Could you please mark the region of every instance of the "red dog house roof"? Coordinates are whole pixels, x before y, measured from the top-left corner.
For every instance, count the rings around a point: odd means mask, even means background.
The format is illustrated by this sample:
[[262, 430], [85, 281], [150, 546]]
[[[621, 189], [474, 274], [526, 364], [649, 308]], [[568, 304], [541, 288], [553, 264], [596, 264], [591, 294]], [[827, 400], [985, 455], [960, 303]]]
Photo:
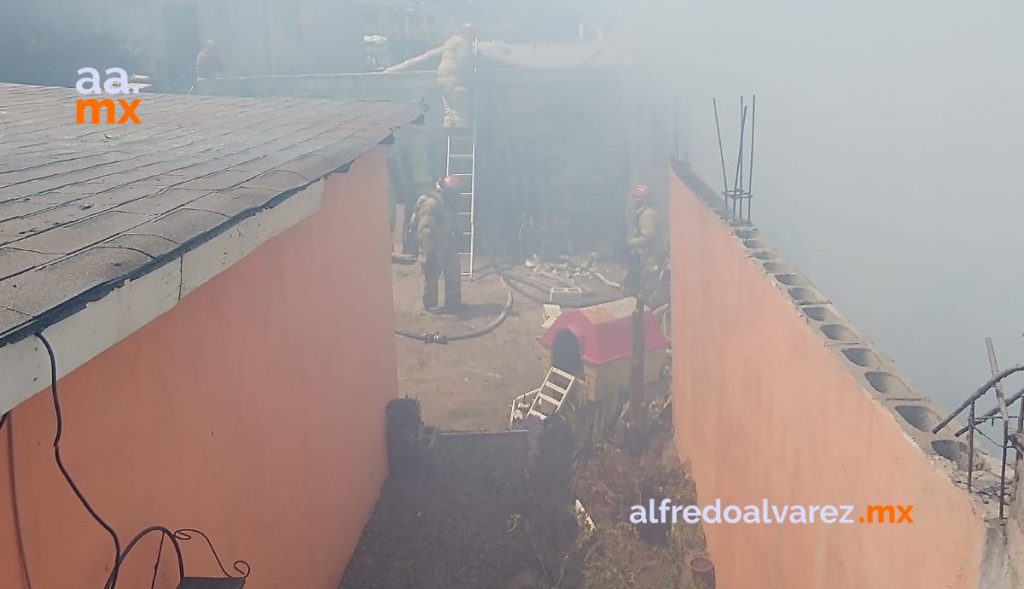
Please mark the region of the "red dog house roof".
[[[566, 330], [572, 333], [579, 343], [582, 360], [587, 364], [598, 365], [632, 357], [632, 315], [636, 306], [635, 298], [627, 298], [621, 300], [585, 308], [564, 310], [540, 339], [542, 345], [550, 349], [557, 335]], [[650, 310], [645, 310], [645, 350], [667, 347], [668, 342], [657, 319]]]

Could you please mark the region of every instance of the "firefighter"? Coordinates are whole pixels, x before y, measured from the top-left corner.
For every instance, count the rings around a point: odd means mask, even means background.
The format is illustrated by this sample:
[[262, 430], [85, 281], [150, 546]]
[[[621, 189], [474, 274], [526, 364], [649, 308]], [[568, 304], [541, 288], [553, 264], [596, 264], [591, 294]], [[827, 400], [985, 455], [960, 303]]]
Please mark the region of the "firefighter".
[[408, 70], [432, 59], [441, 58], [437, 71], [437, 80], [442, 92], [445, 112], [444, 117], [444, 128], [458, 130], [466, 129], [470, 114], [472, 79], [475, 69], [475, 54], [474, 45], [476, 37], [474, 24], [465, 23], [443, 45], [399, 64], [386, 69], [383, 73], [392, 73]]
[[663, 271], [667, 270], [667, 247], [661, 215], [651, 202], [651, 191], [646, 185], [640, 184], [635, 187], [631, 193], [635, 206], [632, 236], [628, 240], [630, 257], [625, 285], [629, 293], [637, 295], [642, 294], [649, 298], [653, 296]]
[[197, 54], [195, 62], [195, 72], [197, 78], [211, 78], [221, 76], [224, 72], [224, 67], [213, 39], [208, 39], [204, 43], [200, 52]]
[[440, 278], [444, 279], [445, 311], [458, 311], [461, 307], [461, 267], [457, 244], [457, 215], [452, 202], [457, 194], [459, 183], [457, 176], [450, 176], [437, 180], [433, 191], [419, 197], [416, 203], [410, 224], [410, 231], [414, 231], [418, 242], [424, 282], [422, 299], [425, 310], [432, 311], [438, 306], [438, 285]]
[[440, 64], [437, 71], [438, 83], [442, 91], [445, 113], [444, 124], [445, 128], [464, 129], [470, 115], [472, 83], [472, 78], [475, 72], [475, 53], [474, 49], [475, 31], [472, 24], [467, 23], [444, 44]]

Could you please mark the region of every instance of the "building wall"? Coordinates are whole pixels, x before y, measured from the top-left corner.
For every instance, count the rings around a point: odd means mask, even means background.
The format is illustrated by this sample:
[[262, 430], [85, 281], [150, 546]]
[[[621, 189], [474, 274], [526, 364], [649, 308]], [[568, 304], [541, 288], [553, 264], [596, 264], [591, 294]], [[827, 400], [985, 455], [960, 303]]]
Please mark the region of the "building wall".
[[[627, 197], [631, 183], [646, 183], [656, 188], [664, 186], [664, 168], [654, 164], [666, 150], [663, 139], [665, 128], [655, 129], [652, 120], [657, 101], [634, 90], [633, 76], [622, 67], [594, 67], [580, 68], [504, 69], [484, 70], [480, 78], [477, 160], [477, 252], [519, 255], [518, 241], [524, 213], [538, 224], [549, 224], [545, 238], [526, 235], [528, 254], [531, 243], [548, 243], [552, 249], [573, 247], [576, 252], [599, 249], [605, 240], [594, 237], [624, 233], [633, 217]], [[442, 125], [443, 107], [433, 71], [378, 74], [263, 76], [202, 80], [198, 86], [199, 93], [221, 96], [290, 96], [311, 98], [380, 99], [425, 103], [428, 107], [425, 125], [400, 129], [398, 147], [391, 152], [393, 168], [403, 172], [405, 192], [393, 200], [413, 203], [417, 195], [431, 188], [433, 180], [445, 171], [446, 134]], [[637, 112], [649, 113], [643, 118], [626, 114]], [[628, 108], [635, 103], [645, 108]]]
[[140, 61], [138, 73], [149, 74], [162, 90], [183, 77], [187, 78], [176, 90], [186, 92], [191, 82], [188, 73], [203, 40], [214, 39], [228, 75], [239, 76], [279, 74], [316, 74], [364, 71], [365, 59], [362, 37], [364, 25], [363, 15], [350, 2], [343, 0], [221, 0], [210, 2], [191, 0], [96, 0], [97, 6], [89, 26], [124, 40], [136, 50]]
[[[679, 453], [690, 463], [700, 503], [760, 504], [764, 498], [775, 504], [913, 504], [913, 525], [704, 525], [709, 548], [717, 570], [718, 586], [724, 589], [749, 587], [822, 588], [977, 588], [986, 534], [984, 518], [970, 496], [952, 482], [944, 460], [929, 454], [915, 436], [891, 409], [891, 403], [868, 391], [865, 382], [842, 361], [838, 344], [825, 342], [817, 325], [795, 306], [791, 291], [777, 284], [751, 249], [768, 246], [739, 237], [676, 176], [671, 177], [673, 381], [675, 428]], [[925, 405], [927, 400], [893, 401]]]
[[[212, 538], [226, 564], [241, 557], [253, 565], [247, 587], [335, 589], [386, 477], [385, 405], [397, 392], [390, 277], [385, 155], [377, 150], [354, 163], [349, 173], [328, 178], [319, 212], [266, 243], [182, 300], [173, 309], [64, 378], [59, 383], [64, 416], [63, 459], [95, 509], [115, 527], [124, 542], [148, 525], [201, 528]], [[56, 468], [53, 457], [54, 413], [47, 389], [13, 410], [11, 427], [0, 439], [0, 587], [24, 589], [14, 526], [16, 497], [27, 566], [34, 588], [100, 587], [113, 558], [111, 541], [77, 501]], [[123, 569], [122, 587], [149, 586], [159, 540], [154, 536], [137, 545]], [[201, 577], [221, 574], [200, 540], [184, 543], [187, 572]], [[165, 545], [157, 588], [173, 589], [177, 582], [172, 552]]]

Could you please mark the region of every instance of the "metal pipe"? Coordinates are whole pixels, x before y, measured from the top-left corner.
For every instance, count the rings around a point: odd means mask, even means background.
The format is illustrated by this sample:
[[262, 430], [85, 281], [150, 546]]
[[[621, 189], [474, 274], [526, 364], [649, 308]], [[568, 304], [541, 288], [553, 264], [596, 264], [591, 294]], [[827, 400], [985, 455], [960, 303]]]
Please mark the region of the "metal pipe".
[[997, 383], [1009, 376], [1019, 372], [1024, 371], [1024, 365], [1018, 365], [1001, 372], [997, 375], [993, 377], [974, 393], [953, 412], [932, 429], [932, 433], [937, 433], [948, 424]]

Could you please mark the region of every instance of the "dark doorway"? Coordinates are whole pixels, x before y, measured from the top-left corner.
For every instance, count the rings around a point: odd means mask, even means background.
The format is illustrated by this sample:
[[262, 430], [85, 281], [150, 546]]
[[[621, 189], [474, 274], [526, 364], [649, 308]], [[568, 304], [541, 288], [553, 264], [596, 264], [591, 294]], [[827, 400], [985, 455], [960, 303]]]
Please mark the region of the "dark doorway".
[[197, 7], [193, 4], [173, 4], [164, 7], [165, 58], [162, 69], [163, 82], [161, 86], [165, 91], [176, 92], [188, 91], [194, 80], [195, 59], [201, 45]]
[[583, 367], [579, 342], [573, 333], [568, 330], [562, 330], [556, 336], [552, 344], [552, 365], [557, 368], [578, 377], [583, 377]]

